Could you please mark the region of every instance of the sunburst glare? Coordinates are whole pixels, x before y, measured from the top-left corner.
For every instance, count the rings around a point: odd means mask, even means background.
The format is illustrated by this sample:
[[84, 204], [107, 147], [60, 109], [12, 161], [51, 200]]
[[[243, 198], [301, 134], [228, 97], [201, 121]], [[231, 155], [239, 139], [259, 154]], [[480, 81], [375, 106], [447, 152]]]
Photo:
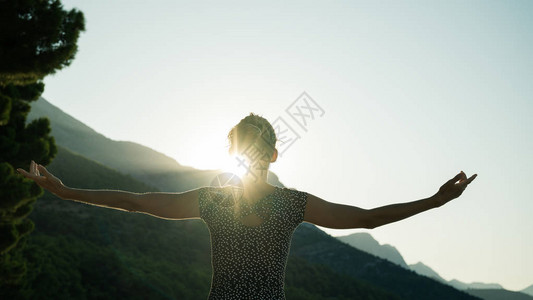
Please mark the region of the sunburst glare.
[[236, 175], [237, 176], [241, 179], [247, 174], [248, 170], [247, 165], [243, 157], [239, 155], [230, 155], [228, 159], [224, 160], [224, 165], [222, 169], [225, 172], [231, 173]]

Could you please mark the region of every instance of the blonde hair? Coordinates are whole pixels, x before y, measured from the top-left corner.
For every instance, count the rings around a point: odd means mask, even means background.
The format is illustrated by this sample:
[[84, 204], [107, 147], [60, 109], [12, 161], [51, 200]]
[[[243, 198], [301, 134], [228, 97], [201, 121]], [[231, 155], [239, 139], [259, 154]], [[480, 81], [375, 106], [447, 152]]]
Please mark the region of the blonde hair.
[[229, 154], [240, 154], [253, 144], [253, 145], [264, 153], [264, 159], [270, 161], [274, 153], [277, 138], [274, 129], [270, 123], [263, 117], [253, 113], [252, 113], [241, 120], [237, 125], [232, 128], [228, 134], [229, 148]]

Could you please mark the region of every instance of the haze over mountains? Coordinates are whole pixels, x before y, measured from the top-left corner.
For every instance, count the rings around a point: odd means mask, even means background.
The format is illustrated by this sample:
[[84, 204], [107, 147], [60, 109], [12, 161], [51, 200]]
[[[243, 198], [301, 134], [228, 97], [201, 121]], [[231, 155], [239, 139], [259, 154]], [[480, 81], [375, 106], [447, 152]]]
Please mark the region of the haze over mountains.
[[[495, 283], [483, 283], [479, 282], [465, 283], [458, 280], [454, 279], [448, 281], [443, 278], [435, 271], [421, 262], [414, 264], [407, 265], [399, 251], [393, 246], [386, 244], [382, 245], [368, 233], [356, 233], [345, 236], [336, 237], [341, 241], [361, 250], [385, 259], [398, 265], [404, 268], [409, 269], [419, 274], [449, 285], [460, 290], [464, 290], [479, 297], [486, 299], [491, 299], [494, 295], [496, 298], [505, 297], [501, 299], [529, 299], [523, 297], [522, 293], [533, 296], [533, 285], [523, 290], [519, 293], [506, 290], [499, 284]], [[475, 290], [485, 290], [480, 293]]]
[[[293, 239], [286, 280], [288, 299], [324, 299], [333, 297], [339, 299], [352, 299], [356, 296], [361, 299], [474, 299], [474, 297], [445, 284], [435, 271], [435, 280], [419, 275], [411, 270], [422, 272], [425, 266], [421, 263], [408, 267], [400, 253], [391, 245], [381, 245], [368, 234], [360, 234], [352, 238], [359, 246], [352, 247], [326, 234], [311, 224], [303, 223], [296, 231]], [[36, 236], [44, 240], [55, 240], [56, 236], [64, 234], [82, 244], [87, 243], [83, 236], [88, 233], [92, 247], [98, 247], [92, 252], [105, 251], [111, 245], [113, 250], [131, 260], [131, 268], [138, 272], [146, 272], [146, 262], [171, 265], [177, 268], [186, 264], [188, 270], [197, 270], [198, 289], [205, 295], [210, 273], [209, 256], [209, 236], [202, 221], [194, 220], [169, 223], [155, 218], [146, 219], [135, 214], [129, 214], [57, 200], [49, 194], [45, 194], [46, 201], [39, 201], [31, 218], [36, 220]], [[181, 165], [171, 158], [139, 144], [108, 139], [41, 98], [33, 104], [28, 121], [45, 115], [51, 120], [52, 132], [60, 151], [49, 168], [67, 184], [82, 188], [111, 188], [135, 191], [184, 191], [201, 186], [209, 185], [220, 170], [203, 171]], [[170, 283], [166, 286], [158, 288], [173, 298], [187, 292], [187, 287], [175, 287]], [[105, 236], [92, 233], [88, 229], [99, 230], [99, 224], [106, 224]], [[148, 286], [158, 285], [157, 280], [153, 281], [147, 275], [134, 279], [148, 282]], [[271, 184], [283, 186], [275, 174], [270, 174], [269, 179]], [[63, 218], [77, 224], [68, 228], [55, 218]], [[150, 243], [158, 244], [157, 256], [151, 256]], [[154, 296], [148, 287], [143, 295], [158, 298], [169, 298]], [[162, 282], [172, 282], [161, 270]], [[172, 253], [171, 263], [158, 256], [167, 256]], [[100, 292], [111, 293], [104, 287], [98, 286]], [[120, 290], [118, 296], [124, 296], [127, 291]], [[172, 239], [168, 241], [168, 234], [172, 234]], [[76, 259], [76, 253], [72, 253], [72, 259]], [[491, 299], [493, 293], [483, 299]], [[47, 249], [56, 249], [48, 244]], [[79, 285], [87, 284], [80, 280]], [[117, 280], [113, 277], [108, 280]]]
[[[199, 185], [209, 185], [215, 176], [220, 174], [223, 170], [198, 170], [191, 167], [181, 165], [175, 160], [165, 155], [147, 147], [136, 143], [125, 141], [114, 141], [97, 132], [54, 106], [42, 98], [32, 104], [32, 108], [28, 116], [28, 121], [41, 117], [48, 117], [51, 121], [52, 133], [57, 143], [65, 148], [126, 174], [130, 175], [139, 180], [158, 187], [162, 191], [169, 191], [180, 192], [192, 189]], [[281, 185], [274, 173], [269, 173], [270, 184]]]

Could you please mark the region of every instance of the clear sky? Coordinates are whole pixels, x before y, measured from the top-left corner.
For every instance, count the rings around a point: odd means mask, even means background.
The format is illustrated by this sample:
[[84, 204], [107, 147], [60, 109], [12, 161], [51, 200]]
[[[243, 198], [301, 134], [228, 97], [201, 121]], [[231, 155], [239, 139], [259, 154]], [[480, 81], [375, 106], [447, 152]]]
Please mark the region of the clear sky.
[[[369, 231], [379, 242], [395, 245], [409, 264], [423, 261], [446, 279], [501, 283], [506, 289], [519, 290], [533, 283], [533, 57], [533, 1], [524, 1], [254, 1], [64, 1], [66, 8], [78, 7], [85, 13], [87, 31], [80, 37], [77, 57], [70, 67], [46, 79], [45, 98], [71, 115], [112, 139], [138, 142], [173, 157], [182, 164], [205, 169], [215, 169], [227, 164], [226, 137], [228, 130], [251, 111], [273, 121], [278, 117], [294, 123], [285, 111], [305, 90], [325, 112], [308, 123], [307, 132], [290, 123], [301, 136], [271, 168], [286, 185], [314, 194], [329, 201], [367, 208], [430, 197], [446, 181], [462, 170], [469, 176], [478, 172], [478, 177], [460, 198], [438, 209]], [[325, 230], [332, 235], [343, 235], [362, 230]]]

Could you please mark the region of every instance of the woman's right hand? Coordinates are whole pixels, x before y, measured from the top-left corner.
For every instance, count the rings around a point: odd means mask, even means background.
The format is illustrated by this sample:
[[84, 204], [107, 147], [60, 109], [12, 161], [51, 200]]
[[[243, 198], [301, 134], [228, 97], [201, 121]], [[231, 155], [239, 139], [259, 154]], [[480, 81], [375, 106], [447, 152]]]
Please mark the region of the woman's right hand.
[[56, 195], [60, 197], [60, 196], [66, 187], [59, 179], [49, 172], [48, 172], [44, 166], [37, 164], [32, 160], [30, 165], [29, 172], [28, 172], [21, 168], [17, 169], [18, 172], [27, 178], [31, 179], [43, 188]]

